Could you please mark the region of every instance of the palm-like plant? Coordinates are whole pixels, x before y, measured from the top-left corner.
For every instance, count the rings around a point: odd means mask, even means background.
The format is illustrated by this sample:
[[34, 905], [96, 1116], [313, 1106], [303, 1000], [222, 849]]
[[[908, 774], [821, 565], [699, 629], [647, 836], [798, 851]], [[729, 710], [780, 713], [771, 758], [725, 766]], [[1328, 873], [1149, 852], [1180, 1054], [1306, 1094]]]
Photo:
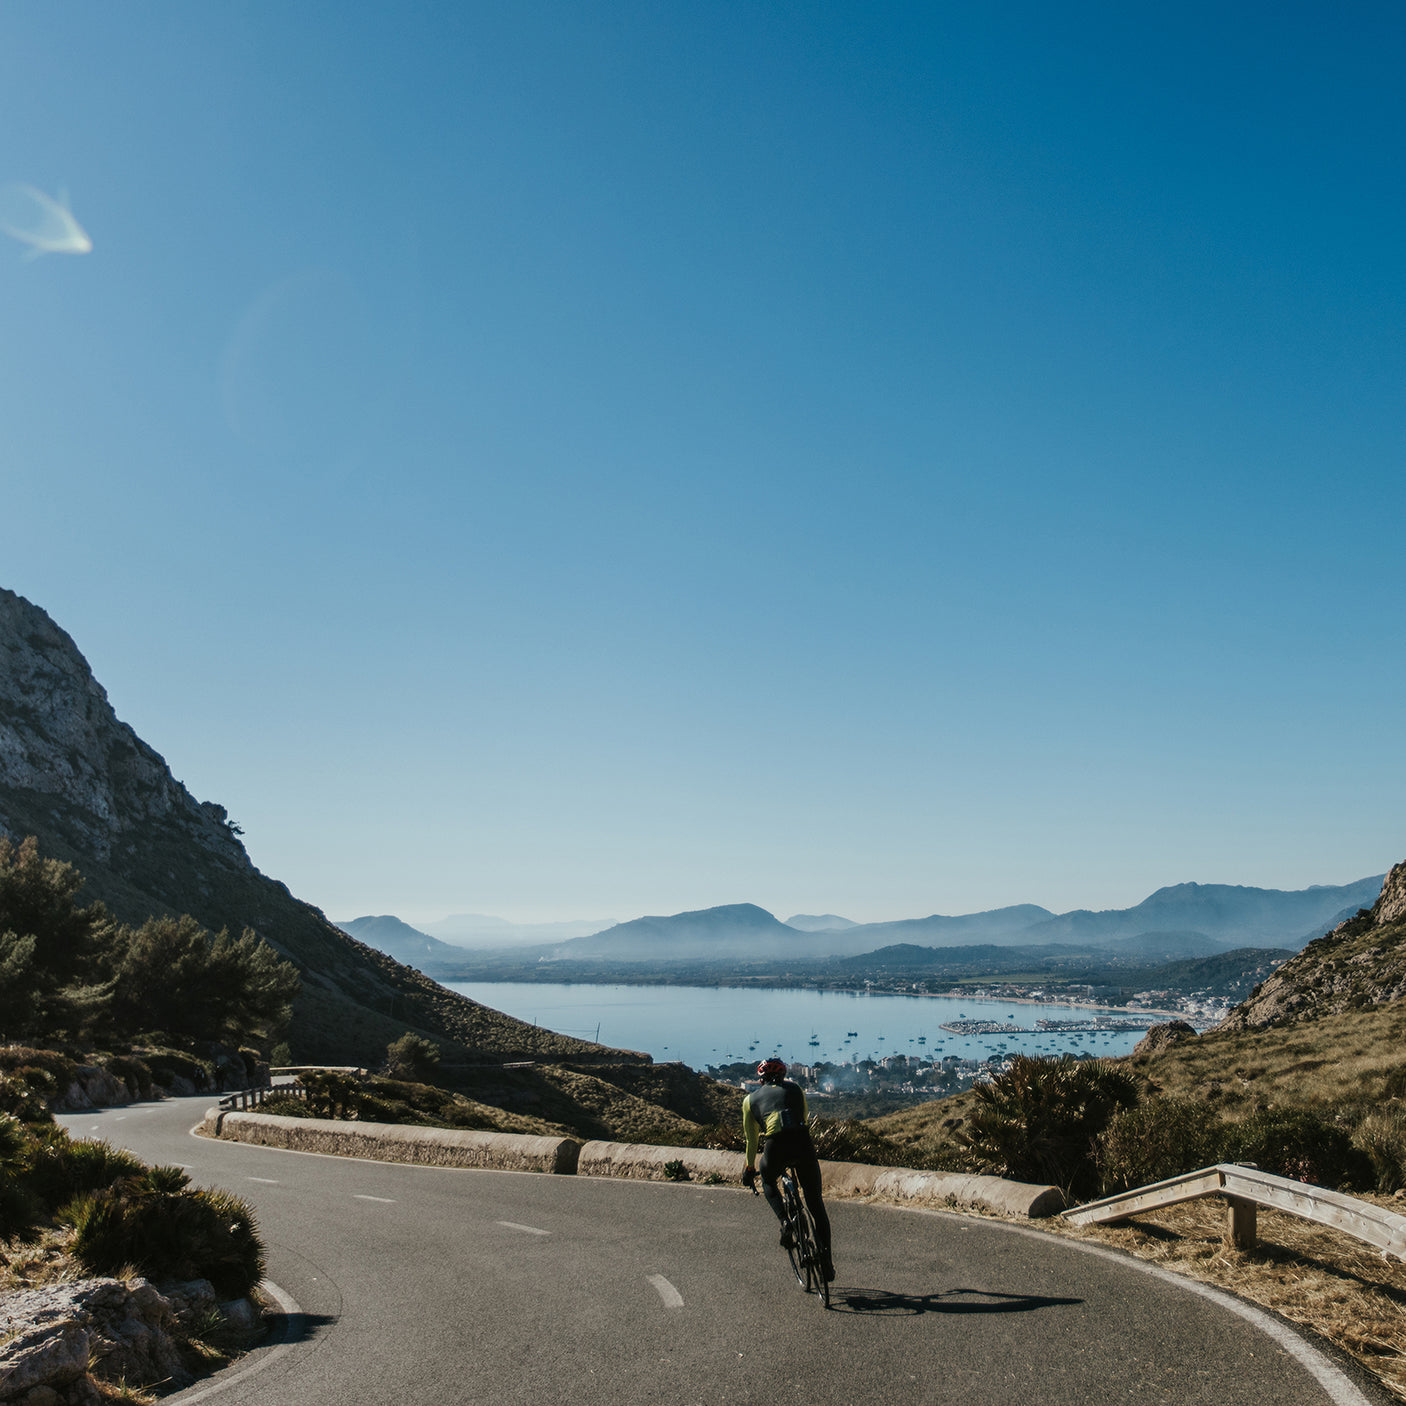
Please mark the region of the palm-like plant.
[[1069, 1193], [1082, 1194], [1096, 1186], [1095, 1140], [1118, 1110], [1135, 1105], [1140, 1097], [1137, 1078], [1105, 1060], [1046, 1059], [1020, 1055], [1013, 1059], [1008, 1070], [974, 1089], [977, 1105], [956, 1137], [970, 1152], [976, 1169], [1023, 1181], [1052, 1183]]

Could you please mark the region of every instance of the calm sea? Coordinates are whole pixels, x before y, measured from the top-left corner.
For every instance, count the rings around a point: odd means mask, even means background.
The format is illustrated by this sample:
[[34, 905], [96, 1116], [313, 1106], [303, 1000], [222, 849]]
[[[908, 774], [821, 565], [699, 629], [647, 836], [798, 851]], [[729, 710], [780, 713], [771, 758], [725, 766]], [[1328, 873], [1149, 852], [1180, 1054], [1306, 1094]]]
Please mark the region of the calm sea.
[[[450, 988], [490, 1007], [557, 1032], [651, 1054], [657, 1061], [680, 1060], [696, 1069], [777, 1053], [789, 1063], [840, 1062], [900, 1053], [938, 1058], [946, 1055], [982, 1059], [1001, 1052], [1127, 1054], [1138, 1041], [1142, 1032], [1034, 1032], [1036, 1018], [1087, 1019], [1095, 1012], [1067, 1006], [984, 1001], [961, 998], [872, 995], [831, 992], [700, 987], [522, 983], [447, 983]], [[999, 1022], [1011, 1029], [987, 1035], [957, 1035], [941, 1030], [942, 1023], [961, 1018]]]

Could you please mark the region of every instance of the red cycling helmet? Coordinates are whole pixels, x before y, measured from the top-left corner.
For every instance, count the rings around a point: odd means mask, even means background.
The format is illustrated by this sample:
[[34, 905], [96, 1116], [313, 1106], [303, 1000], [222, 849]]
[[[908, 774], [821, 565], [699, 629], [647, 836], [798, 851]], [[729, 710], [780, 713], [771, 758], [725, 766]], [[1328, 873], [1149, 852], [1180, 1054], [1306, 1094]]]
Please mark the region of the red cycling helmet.
[[777, 1057], [770, 1057], [761, 1062], [757, 1068], [757, 1076], [764, 1082], [784, 1078], [787, 1072], [787, 1065]]

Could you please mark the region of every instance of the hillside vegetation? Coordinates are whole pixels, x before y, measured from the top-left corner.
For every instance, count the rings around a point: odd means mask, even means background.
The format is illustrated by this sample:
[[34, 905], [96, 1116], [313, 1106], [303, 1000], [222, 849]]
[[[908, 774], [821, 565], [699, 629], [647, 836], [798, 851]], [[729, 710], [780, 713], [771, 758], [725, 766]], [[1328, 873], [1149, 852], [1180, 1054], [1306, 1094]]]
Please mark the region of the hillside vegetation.
[[[1126, 1090], [1097, 1125], [1085, 1124], [1066, 1164], [1044, 1163], [1045, 1176], [1085, 1195], [1174, 1174], [1217, 1159], [1252, 1160], [1269, 1170], [1359, 1189], [1397, 1190], [1406, 1183], [1406, 874], [1406, 863], [1390, 871], [1377, 902], [1317, 941], [1271, 976], [1215, 1031], [1162, 1042], [1150, 1038], [1128, 1058], [1095, 1062]], [[998, 1171], [1028, 1179], [1043, 1166], [1029, 1147], [1084, 1111], [1084, 1104], [1059, 1091], [1057, 1078], [1037, 1075], [1029, 1066], [1056, 1062], [1027, 1060], [990, 1086], [872, 1120], [869, 1125], [901, 1147], [916, 1165]], [[1024, 1127], [1023, 1141], [994, 1127], [1002, 1121]]]

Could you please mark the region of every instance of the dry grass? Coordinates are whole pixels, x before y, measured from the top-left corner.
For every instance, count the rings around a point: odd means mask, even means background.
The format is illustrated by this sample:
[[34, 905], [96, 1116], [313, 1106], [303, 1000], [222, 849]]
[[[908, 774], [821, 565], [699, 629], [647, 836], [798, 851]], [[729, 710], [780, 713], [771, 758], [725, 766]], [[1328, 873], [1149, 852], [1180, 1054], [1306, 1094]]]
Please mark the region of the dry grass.
[[[1224, 1288], [1314, 1332], [1360, 1363], [1393, 1396], [1406, 1403], [1406, 1265], [1327, 1227], [1262, 1207], [1258, 1214], [1259, 1245], [1254, 1250], [1238, 1251], [1226, 1239], [1226, 1210], [1220, 1202], [1207, 1197], [1111, 1226], [1074, 1227], [1057, 1217], [1041, 1227], [1066, 1237], [1104, 1243], [1187, 1277]], [[1367, 1195], [1361, 1198], [1406, 1214], [1406, 1200]]]
[[68, 1247], [72, 1237], [71, 1228], [44, 1230], [34, 1242], [0, 1241], [0, 1295], [57, 1284], [73, 1282], [89, 1276], [69, 1256]]
[[1128, 1066], [1147, 1077], [1165, 1094], [1205, 1098], [1229, 1116], [1241, 1116], [1265, 1105], [1322, 1108], [1375, 1100], [1389, 1074], [1406, 1062], [1406, 1000], [1332, 1015], [1265, 1030], [1237, 1032], [1212, 1031], [1196, 1039], [1182, 1041], [1158, 1055], [1128, 1058]]

